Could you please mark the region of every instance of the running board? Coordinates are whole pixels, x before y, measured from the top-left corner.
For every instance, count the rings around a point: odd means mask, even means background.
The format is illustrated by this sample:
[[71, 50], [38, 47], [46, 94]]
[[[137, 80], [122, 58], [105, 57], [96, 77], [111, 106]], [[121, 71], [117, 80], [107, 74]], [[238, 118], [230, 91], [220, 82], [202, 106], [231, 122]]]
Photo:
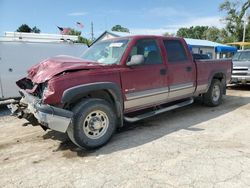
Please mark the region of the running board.
[[157, 110], [145, 113], [146, 114], [142, 114], [134, 117], [124, 117], [124, 120], [131, 123], [142, 120], [143, 119], [151, 117], [162, 113], [176, 109], [182, 107], [192, 104], [194, 101], [194, 99], [193, 98], [189, 98], [189, 99], [183, 102], [181, 102], [171, 106]]

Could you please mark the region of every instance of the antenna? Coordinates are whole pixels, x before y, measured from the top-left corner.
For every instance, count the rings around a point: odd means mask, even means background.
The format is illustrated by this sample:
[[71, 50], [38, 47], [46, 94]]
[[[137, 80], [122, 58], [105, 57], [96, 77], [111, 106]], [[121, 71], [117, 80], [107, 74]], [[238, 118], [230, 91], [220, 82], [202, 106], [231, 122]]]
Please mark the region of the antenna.
[[91, 22], [91, 37], [92, 43], [94, 40], [94, 33], [93, 26], [93, 22]]

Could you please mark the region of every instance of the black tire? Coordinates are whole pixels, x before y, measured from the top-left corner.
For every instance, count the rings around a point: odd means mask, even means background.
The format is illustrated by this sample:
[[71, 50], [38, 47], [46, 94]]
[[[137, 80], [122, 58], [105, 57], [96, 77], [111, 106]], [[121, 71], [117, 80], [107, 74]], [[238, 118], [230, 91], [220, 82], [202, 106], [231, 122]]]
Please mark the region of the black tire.
[[[92, 98], [94, 99], [87, 99], [81, 102], [74, 107], [72, 111], [73, 111], [74, 115], [72, 119], [72, 122], [69, 127], [67, 133], [72, 142], [81, 148], [94, 149], [102, 146], [108, 142], [112, 136], [116, 129], [116, 124], [117, 118], [113, 108], [106, 100], [100, 99]], [[96, 128], [93, 127], [96, 126]]]
[[203, 95], [203, 100], [204, 104], [208, 106], [213, 107], [220, 105], [222, 101], [223, 89], [222, 84], [219, 80], [215, 79], [213, 79], [210, 86], [209, 90]]

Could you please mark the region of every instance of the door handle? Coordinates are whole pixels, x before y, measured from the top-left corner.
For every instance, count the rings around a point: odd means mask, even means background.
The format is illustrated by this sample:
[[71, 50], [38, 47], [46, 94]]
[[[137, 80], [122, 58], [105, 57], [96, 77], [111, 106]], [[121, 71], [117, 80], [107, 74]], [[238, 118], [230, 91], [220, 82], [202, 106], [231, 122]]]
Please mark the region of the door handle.
[[193, 71], [192, 70], [192, 67], [188, 66], [187, 68], [186, 66], [186, 71], [189, 72]]
[[160, 69], [160, 75], [166, 75], [167, 71], [166, 69]]

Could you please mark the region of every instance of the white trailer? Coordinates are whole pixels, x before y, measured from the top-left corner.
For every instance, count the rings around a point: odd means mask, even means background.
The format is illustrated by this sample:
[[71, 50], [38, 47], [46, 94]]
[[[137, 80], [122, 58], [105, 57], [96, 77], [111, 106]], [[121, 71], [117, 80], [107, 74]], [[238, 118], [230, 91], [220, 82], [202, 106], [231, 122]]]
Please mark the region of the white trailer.
[[79, 57], [83, 53], [87, 46], [83, 44], [73, 43], [79, 38], [76, 36], [65, 35], [43, 34], [26, 33], [10, 32], [6, 32], [4, 37], [0, 37], [0, 100], [4, 99], [17, 97], [19, 96], [18, 89], [15, 82], [26, 75], [26, 71], [32, 66], [49, 57], [60, 55], [67, 55]]

